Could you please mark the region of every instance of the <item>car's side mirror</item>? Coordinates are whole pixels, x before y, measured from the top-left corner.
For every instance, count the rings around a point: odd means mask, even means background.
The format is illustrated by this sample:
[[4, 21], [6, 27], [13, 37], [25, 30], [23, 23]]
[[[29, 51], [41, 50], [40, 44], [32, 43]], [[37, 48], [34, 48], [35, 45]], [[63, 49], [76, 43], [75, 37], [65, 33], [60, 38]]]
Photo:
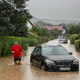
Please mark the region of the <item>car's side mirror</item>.
[[74, 53], [70, 52], [69, 51], [69, 55], [72, 55]]

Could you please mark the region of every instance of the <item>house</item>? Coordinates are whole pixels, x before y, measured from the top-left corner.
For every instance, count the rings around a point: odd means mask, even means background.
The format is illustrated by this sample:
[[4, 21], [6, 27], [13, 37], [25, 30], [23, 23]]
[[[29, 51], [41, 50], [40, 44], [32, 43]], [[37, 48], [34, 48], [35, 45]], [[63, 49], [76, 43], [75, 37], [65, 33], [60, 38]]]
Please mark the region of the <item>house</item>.
[[63, 37], [70, 37], [70, 34], [69, 33], [65, 33], [64, 32]]
[[29, 30], [35, 25], [29, 20], [25, 21], [27, 22], [27, 25], [26, 25], [29, 29]]
[[64, 33], [67, 33], [67, 29], [63, 26], [58, 25], [55, 25], [51, 26], [43, 26], [43, 28], [46, 28], [50, 31], [56, 29], [58, 29], [60, 34], [59, 35], [59, 36], [63, 36]]
[[29, 29], [29, 31], [32, 27], [37, 26], [37, 28], [41, 28], [36, 24], [34, 24], [29, 20], [27, 20], [27, 25]]

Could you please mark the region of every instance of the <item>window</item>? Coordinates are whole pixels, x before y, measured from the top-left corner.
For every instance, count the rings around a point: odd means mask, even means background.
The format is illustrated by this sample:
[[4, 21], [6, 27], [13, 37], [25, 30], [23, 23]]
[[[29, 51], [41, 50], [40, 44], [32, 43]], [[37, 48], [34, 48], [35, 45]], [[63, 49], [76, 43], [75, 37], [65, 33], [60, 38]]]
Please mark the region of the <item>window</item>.
[[41, 47], [36, 47], [33, 52], [33, 54], [36, 54], [38, 52], [40, 55], [41, 53]]
[[44, 47], [42, 50], [42, 54], [45, 55], [67, 55], [68, 53], [65, 48], [61, 47]]
[[37, 52], [40, 54], [41, 54], [41, 47], [39, 47]]
[[36, 47], [33, 52], [34, 54], [37, 53], [38, 49], [38, 47]]

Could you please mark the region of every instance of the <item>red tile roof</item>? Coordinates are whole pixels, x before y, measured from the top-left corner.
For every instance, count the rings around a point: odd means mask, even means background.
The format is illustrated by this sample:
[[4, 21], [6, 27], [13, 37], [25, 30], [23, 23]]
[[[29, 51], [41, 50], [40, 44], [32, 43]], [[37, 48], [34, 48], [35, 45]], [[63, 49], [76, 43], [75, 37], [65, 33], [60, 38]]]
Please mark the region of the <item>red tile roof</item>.
[[47, 28], [48, 30], [52, 30], [56, 29], [61, 30], [63, 29], [63, 26], [43, 26], [43, 28]]

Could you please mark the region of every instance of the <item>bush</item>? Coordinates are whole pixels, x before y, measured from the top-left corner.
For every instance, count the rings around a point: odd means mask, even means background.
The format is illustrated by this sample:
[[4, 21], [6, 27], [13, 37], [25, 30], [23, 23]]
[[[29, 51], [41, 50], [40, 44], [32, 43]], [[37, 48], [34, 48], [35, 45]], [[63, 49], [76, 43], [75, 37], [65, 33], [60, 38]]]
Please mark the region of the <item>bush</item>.
[[0, 43], [0, 55], [1, 57], [2, 47], [3, 43], [1, 41]]
[[79, 52], [80, 50], [80, 39], [78, 40], [76, 40], [75, 43], [75, 47]]
[[35, 38], [29, 38], [28, 41], [29, 46], [35, 46], [39, 44], [38, 40]]
[[79, 36], [79, 40], [80, 38], [80, 32], [78, 36]]
[[55, 38], [53, 37], [48, 38], [50, 37], [41, 37], [34, 34], [30, 34], [29, 36], [28, 34], [28, 42], [29, 46], [35, 46], [41, 44], [42, 44], [49, 41], [49, 40], [53, 40]]
[[45, 43], [45, 42], [49, 42], [48, 41], [53, 39], [53, 36], [52, 38], [42, 37], [35, 37], [31, 36], [33, 37], [29, 36], [28, 41], [29, 46], [34, 46]]
[[43, 42], [42, 37], [37, 37], [39, 44], [42, 44]]
[[39, 42], [39, 44], [41, 44], [49, 41], [50, 39], [46, 37], [39, 37], [37, 38]]
[[75, 43], [75, 36], [77, 36], [77, 34], [74, 34], [70, 36], [70, 43], [73, 44]]
[[43, 37], [42, 39], [42, 43], [48, 42], [50, 40], [46, 37]]
[[24, 50], [28, 49], [28, 40], [25, 38], [23, 38], [21, 42], [21, 45]]
[[75, 38], [75, 40], [78, 40], [79, 39], [79, 35], [76, 35]]
[[54, 40], [54, 38], [55, 37], [51, 36], [50, 40]]
[[21, 45], [24, 50], [26, 50], [28, 47], [27, 39], [23, 37], [17, 37], [11, 36], [13, 37], [7, 36], [3, 36], [5, 37], [0, 37], [0, 56], [4, 55], [9, 54], [11, 53], [11, 49], [14, 44], [15, 41], [18, 41], [19, 45]]
[[13, 36], [9, 38], [14, 39], [14, 41], [18, 41], [18, 44], [21, 45], [24, 50], [26, 50], [28, 47], [28, 39], [23, 37], [15, 37]]
[[36, 38], [38, 37], [34, 34], [30, 34], [29, 36], [28, 34], [28, 38]]

